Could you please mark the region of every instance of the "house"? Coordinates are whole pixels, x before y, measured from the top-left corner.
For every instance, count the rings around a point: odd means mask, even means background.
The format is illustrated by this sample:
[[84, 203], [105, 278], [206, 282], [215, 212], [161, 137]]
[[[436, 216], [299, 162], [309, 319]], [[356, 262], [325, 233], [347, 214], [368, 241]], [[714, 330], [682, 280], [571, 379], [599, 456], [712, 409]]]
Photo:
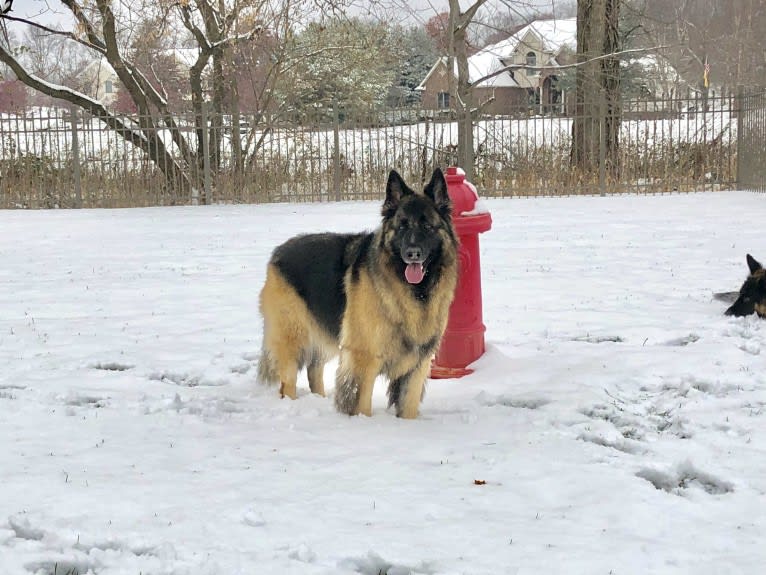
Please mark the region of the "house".
[[676, 69], [667, 58], [658, 54], [648, 53], [642, 56], [621, 61], [623, 81], [633, 92], [630, 96], [643, 96], [651, 98], [672, 98], [688, 90], [689, 86]]
[[[484, 48], [469, 58], [469, 81], [474, 85], [474, 104], [484, 104], [482, 111], [489, 114], [507, 114], [519, 109], [546, 110], [558, 108], [563, 101], [562, 89], [558, 86], [557, 68], [572, 61], [576, 50], [576, 18], [533, 21], [507, 38]], [[433, 66], [417, 88], [421, 93], [421, 102], [426, 109], [450, 109], [454, 94], [450, 94], [447, 58], [441, 58]]]
[[96, 100], [107, 106], [113, 104], [117, 96], [119, 81], [117, 74], [104, 57], [101, 57], [88, 64], [82, 72], [81, 79], [83, 83], [82, 90], [88, 95]]
[[[103, 56], [87, 64], [81, 76], [82, 86], [78, 88], [91, 97], [99, 101], [109, 108], [114, 105], [121, 85], [120, 81], [115, 71]], [[163, 81], [171, 82], [173, 76], [185, 78], [189, 70], [196, 61], [199, 53], [197, 49], [181, 49], [161, 50], [151, 53], [155, 63], [163, 62], [166, 67], [159, 69], [168, 75], [163, 76]], [[167, 74], [168, 69], [174, 69], [177, 74]]]

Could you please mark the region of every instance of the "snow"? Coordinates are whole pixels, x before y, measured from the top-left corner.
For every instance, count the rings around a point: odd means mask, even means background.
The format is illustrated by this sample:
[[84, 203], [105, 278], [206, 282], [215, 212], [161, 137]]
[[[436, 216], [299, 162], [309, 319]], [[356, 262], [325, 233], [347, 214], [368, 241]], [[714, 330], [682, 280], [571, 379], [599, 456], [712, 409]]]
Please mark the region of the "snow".
[[[262, 331], [256, 301], [271, 248], [295, 233], [320, 230], [349, 231], [374, 227], [378, 219], [378, 203], [188, 207], [100, 211], [0, 211], [0, 572], [11, 574], [355, 574], [679, 574], [758, 573], [766, 560], [766, 379], [763, 368], [766, 324], [756, 317], [728, 318], [712, 292], [737, 290], [747, 272], [745, 253], [766, 257], [760, 222], [764, 197], [744, 191], [685, 195], [547, 198], [486, 201], [494, 227], [480, 238], [487, 351], [463, 379], [430, 381], [418, 420], [399, 420], [386, 408], [383, 382], [375, 388], [372, 418], [336, 414], [331, 398], [312, 397], [303, 374], [297, 401], [280, 400], [276, 390], [253, 383]], [[333, 364], [325, 375], [331, 393]]]
[[[518, 83], [509, 71], [499, 72], [507, 66], [502, 61], [497, 53], [489, 49], [485, 49], [480, 51], [468, 58], [469, 82], [485, 88], [496, 88], [505, 87], [516, 88], [520, 87]], [[455, 74], [457, 77], [457, 62], [455, 62]], [[482, 79], [492, 74], [497, 74], [486, 79]]]
[[[486, 213], [490, 213], [490, 209], [483, 198], [481, 198], [475, 185], [469, 181], [464, 181], [464, 183], [473, 193], [476, 198], [473, 209], [461, 212], [460, 216], [473, 216]], [[457, 172], [465, 177], [465, 172], [462, 168], [458, 167]]]

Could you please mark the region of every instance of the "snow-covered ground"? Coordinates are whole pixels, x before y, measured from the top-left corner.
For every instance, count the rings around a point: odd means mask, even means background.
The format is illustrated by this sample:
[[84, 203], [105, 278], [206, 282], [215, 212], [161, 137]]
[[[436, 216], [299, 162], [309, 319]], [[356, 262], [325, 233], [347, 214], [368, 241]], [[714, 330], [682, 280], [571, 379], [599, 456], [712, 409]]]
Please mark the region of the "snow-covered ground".
[[[349, 574], [755, 574], [766, 562], [766, 322], [755, 318], [727, 318], [711, 293], [738, 289], [746, 274], [745, 252], [766, 260], [764, 195], [733, 192], [645, 197], [582, 197], [487, 201], [495, 224], [481, 239], [486, 352], [465, 379], [430, 381], [419, 419], [402, 421], [385, 409], [384, 384], [376, 387], [372, 418], [337, 415], [331, 399], [309, 395], [304, 375], [298, 401], [280, 400], [275, 389], [256, 386], [253, 375], [261, 338], [257, 299], [269, 253], [277, 243], [300, 231], [369, 229], [377, 224], [379, 207], [373, 203], [193, 207], [99, 211], [0, 211], [0, 574], [122, 575]], [[325, 377], [332, 391], [332, 363]]]

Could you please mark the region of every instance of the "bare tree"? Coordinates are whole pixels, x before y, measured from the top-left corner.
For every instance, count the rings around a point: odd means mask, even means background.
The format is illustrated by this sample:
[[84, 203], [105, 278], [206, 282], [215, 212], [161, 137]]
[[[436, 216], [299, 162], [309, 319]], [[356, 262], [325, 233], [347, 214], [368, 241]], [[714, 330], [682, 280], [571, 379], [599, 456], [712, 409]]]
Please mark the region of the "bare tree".
[[571, 157], [572, 163], [585, 176], [594, 175], [599, 167], [604, 167], [611, 176], [616, 175], [617, 165], [618, 137], [620, 123], [619, 54], [619, 39], [618, 24], [620, 0], [578, 0], [577, 29], [577, 49], [576, 98]]
[[[454, 96], [458, 128], [458, 161], [466, 173], [466, 177], [470, 180], [474, 178], [475, 155], [473, 125], [483, 106], [489, 102], [477, 102], [474, 88], [493, 76], [518, 67], [506, 67], [496, 71], [490, 76], [470, 79], [468, 59], [475, 49], [470, 38], [481, 38], [483, 34], [471, 28], [478, 26], [490, 28], [490, 34], [499, 34], [497, 23], [507, 23], [512, 24], [518, 20], [528, 23], [535, 13], [532, 3], [519, 0], [494, 2], [486, 0], [476, 0], [462, 10], [459, 0], [449, 0], [449, 11], [447, 15], [440, 13], [429, 20], [427, 25], [430, 34], [437, 39], [442, 38], [439, 33], [446, 19], [447, 69], [457, 73], [447, 74], [450, 83], [449, 92]], [[482, 14], [482, 22], [478, 21], [480, 10], [491, 6], [493, 11], [492, 15]], [[516, 30], [514, 26], [505, 32], [506, 37]], [[499, 12], [499, 7], [505, 8], [507, 13]], [[487, 22], [496, 22], [491, 27]]]
[[[488, 0], [478, 0], [471, 4], [466, 10], [462, 11], [458, 0], [449, 0], [449, 41], [448, 70], [457, 70], [457, 79], [455, 88], [449, 92], [456, 94], [457, 105], [458, 139], [458, 158], [469, 182], [474, 179], [474, 167], [475, 159], [473, 129], [474, 118], [477, 111], [474, 104], [474, 95], [469, 74], [467, 34], [468, 28], [479, 9]], [[450, 73], [449, 78], [454, 78]]]
[[[137, 110], [136, 122], [127, 122], [101, 102], [77, 90], [40, 77], [31, 66], [17, 55], [17, 46], [0, 43], [0, 61], [6, 64], [21, 81], [38, 91], [81, 108], [99, 119], [125, 139], [143, 150], [164, 175], [168, 188], [185, 197], [202, 186], [200, 169], [205, 145], [203, 134], [208, 131], [212, 169], [219, 167], [222, 143], [220, 129], [224, 103], [229, 93], [225, 75], [228, 51], [239, 43], [274, 29], [288, 30], [317, 10], [337, 8], [341, 0], [191, 0], [154, 2], [148, 0], [59, 0], [75, 22], [68, 30], [55, 30], [32, 18], [26, 20], [3, 14], [7, 22], [23, 22], [42, 32], [86, 48], [94, 58], [104, 58], [113, 69]], [[194, 40], [198, 55], [189, 72], [189, 85], [195, 117], [194, 141], [189, 139], [186, 131], [179, 125], [176, 113], [160, 83], [131, 59], [130, 44], [139, 30], [140, 21], [152, 18], [164, 32], [173, 33], [185, 28]], [[207, 131], [202, 107], [209, 100], [213, 129]]]
[[677, 45], [669, 54], [681, 73], [700, 91], [704, 91], [704, 63], [708, 62], [710, 70], [708, 78], [710, 86], [734, 88], [739, 85], [762, 85], [766, 69], [766, 0], [733, 0], [725, 3], [715, 0], [631, 0], [630, 5], [642, 12], [647, 30], [658, 42]]

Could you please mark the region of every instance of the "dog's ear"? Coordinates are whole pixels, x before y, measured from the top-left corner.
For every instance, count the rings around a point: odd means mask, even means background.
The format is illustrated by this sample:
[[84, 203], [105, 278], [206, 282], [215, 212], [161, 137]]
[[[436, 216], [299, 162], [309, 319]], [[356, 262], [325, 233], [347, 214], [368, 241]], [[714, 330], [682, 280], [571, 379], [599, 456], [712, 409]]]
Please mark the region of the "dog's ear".
[[435, 203], [437, 210], [443, 217], [448, 218], [451, 216], [452, 204], [448, 194], [446, 181], [440, 168], [437, 167], [433, 173], [431, 179], [424, 189], [424, 194], [428, 197]]
[[749, 254], [746, 254], [746, 258], [750, 273], [754, 273], [759, 270], [763, 269], [763, 266]]
[[386, 195], [382, 210], [382, 214], [384, 218], [393, 216], [397, 209], [402, 198], [407, 194], [413, 193], [396, 170], [390, 171], [386, 187]]

